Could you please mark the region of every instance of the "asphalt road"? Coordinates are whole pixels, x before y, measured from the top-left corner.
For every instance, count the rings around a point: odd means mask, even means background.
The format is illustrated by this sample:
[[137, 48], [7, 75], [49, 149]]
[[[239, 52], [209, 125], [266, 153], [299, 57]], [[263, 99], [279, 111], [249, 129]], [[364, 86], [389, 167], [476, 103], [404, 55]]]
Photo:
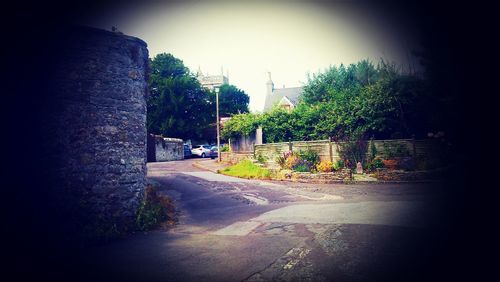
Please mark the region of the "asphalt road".
[[169, 230], [162, 230], [132, 235], [125, 239], [91, 249], [83, 256], [80, 277], [92, 280], [173, 281], [384, 281], [432, 280], [433, 257], [440, 254], [439, 243], [443, 231], [440, 227], [444, 218], [443, 196], [438, 183], [372, 185], [310, 184], [240, 179], [216, 174], [193, 167], [192, 163], [198, 159], [180, 161], [148, 164], [148, 179], [161, 185], [161, 192], [174, 198], [179, 215], [179, 223]]

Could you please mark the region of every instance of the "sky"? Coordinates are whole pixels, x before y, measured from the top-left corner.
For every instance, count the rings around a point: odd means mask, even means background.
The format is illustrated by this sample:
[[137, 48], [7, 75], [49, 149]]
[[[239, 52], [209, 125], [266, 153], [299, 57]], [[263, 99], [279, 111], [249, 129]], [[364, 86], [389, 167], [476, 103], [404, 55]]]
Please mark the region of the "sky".
[[308, 75], [323, 71], [332, 65], [349, 64], [364, 59], [370, 59], [375, 64], [382, 58], [387, 61], [394, 62], [406, 69], [410, 66], [419, 70], [417, 60], [410, 55], [410, 51], [419, 49], [416, 33], [411, 24], [406, 24], [402, 16], [372, 5], [360, 4], [350, 1], [335, 5], [309, 1], [198, 1], [166, 2], [162, 4], [137, 7], [121, 7], [88, 20], [84, 24], [109, 30], [113, 25], [125, 34], [137, 37], [146, 41], [151, 58], [160, 53], [170, 53], [181, 60], [194, 73], [200, 68], [204, 74], [216, 75], [221, 73], [228, 74], [230, 83], [245, 91], [250, 97], [249, 107], [252, 112], [262, 111], [264, 104], [266, 92], [267, 73], [270, 72], [275, 88], [303, 86], [307, 81]]

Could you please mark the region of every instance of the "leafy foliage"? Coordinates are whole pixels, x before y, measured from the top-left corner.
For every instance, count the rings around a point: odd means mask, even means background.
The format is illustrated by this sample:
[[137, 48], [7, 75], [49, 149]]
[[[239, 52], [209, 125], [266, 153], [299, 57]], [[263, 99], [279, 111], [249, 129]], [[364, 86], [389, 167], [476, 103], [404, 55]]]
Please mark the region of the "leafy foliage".
[[288, 169], [293, 169], [299, 164], [300, 160], [298, 156], [294, 154], [292, 154], [288, 156], [285, 161], [285, 168]]
[[384, 168], [385, 166], [381, 158], [375, 158], [367, 164], [366, 167], [368, 171], [372, 171], [378, 168]]
[[345, 167], [345, 164], [343, 160], [342, 159], [338, 159], [333, 165], [334, 170], [336, 171], [341, 169]]
[[[150, 94], [147, 100], [147, 132], [185, 139], [211, 140], [215, 139], [216, 101], [215, 93], [201, 86], [195, 75], [191, 73], [181, 60], [170, 54], [163, 53], [150, 60], [151, 73], [149, 83]], [[219, 89], [219, 110], [220, 116], [230, 116], [236, 114], [248, 112], [249, 96], [243, 91], [232, 85], [224, 84]]]
[[338, 149], [340, 157], [343, 159], [345, 166], [352, 169], [356, 168], [356, 164], [359, 162], [364, 164], [366, 160], [367, 151], [368, 147], [368, 143], [362, 135], [355, 135], [338, 143]]
[[136, 218], [136, 225], [139, 230], [149, 230], [159, 226], [159, 224], [173, 218], [173, 205], [169, 197], [163, 196], [158, 195], [157, 186], [150, 185], [146, 187], [144, 198], [139, 207], [137, 211]]
[[437, 100], [429, 94], [431, 85], [422, 76], [402, 73], [396, 65], [381, 61], [376, 65], [367, 60], [363, 60], [355, 64], [333, 66], [323, 72], [309, 76], [299, 103], [292, 111], [277, 107], [259, 117], [259, 123], [263, 128], [264, 142], [269, 143], [293, 140], [315, 140], [331, 138], [335, 141], [351, 140], [356, 136], [369, 137], [381, 139], [420, 137], [424, 138], [429, 131], [433, 132], [445, 126], [439, 119], [445, 118], [439, 114], [439, 108], [443, 105], [442, 101]]
[[319, 172], [330, 172], [334, 171], [334, 167], [332, 162], [330, 161], [322, 161], [316, 165], [316, 170]]
[[235, 86], [227, 84], [223, 84], [219, 89], [219, 108], [220, 116], [231, 116], [236, 114], [247, 113], [249, 112], [248, 108], [249, 100], [249, 96], [243, 91], [239, 89]]
[[227, 139], [232, 138], [236, 138], [240, 136], [248, 136], [258, 128], [260, 121], [260, 115], [256, 114], [250, 114], [247, 113], [243, 114], [236, 114], [229, 120], [225, 123], [221, 131], [222, 138]]
[[298, 163], [295, 167], [294, 165], [294, 171], [301, 172], [310, 172], [311, 170], [309, 164], [304, 162], [302, 162]]
[[154, 59], [150, 60], [150, 65], [151, 73], [149, 83], [150, 94], [147, 100], [147, 128], [149, 132], [157, 134], [185, 139], [195, 138], [199, 139], [203, 139], [206, 130], [209, 126], [215, 120], [214, 111], [209, 111], [214, 99], [213, 94], [202, 88], [195, 76], [190, 73], [188, 68], [185, 67], [182, 61], [169, 54], [163, 53], [157, 55]]
[[297, 154], [299, 158], [309, 163], [313, 166], [315, 167], [320, 161], [320, 159], [318, 153], [315, 151], [310, 149], [306, 149], [308, 150], [300, 151]]

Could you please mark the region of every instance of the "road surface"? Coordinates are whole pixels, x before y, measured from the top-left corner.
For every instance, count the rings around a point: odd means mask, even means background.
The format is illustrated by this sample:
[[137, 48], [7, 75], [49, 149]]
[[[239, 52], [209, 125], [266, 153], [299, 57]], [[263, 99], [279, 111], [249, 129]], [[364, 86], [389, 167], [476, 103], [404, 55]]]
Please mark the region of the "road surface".
[[121, 281], [314, 281], [405, 281], [415, 279], [429, 279], [429, 262], [437, 250], [436, 239], [443, 216], [442, 195], [438, 184], [375, 184], [371, 185], [309, 184], [272, 181], [248, 180], [220, 175], [193, 167], [192, 163], [200, 159], [148, 164], [148, 179], [161, 185], [160, 191], [174, 199], [179, 216], [179, 223], [171, 229], [135, 234], [116, 242], [93, 248], [83, 257], [84, 263], [80, 275], [91, 280], [111, 279]]

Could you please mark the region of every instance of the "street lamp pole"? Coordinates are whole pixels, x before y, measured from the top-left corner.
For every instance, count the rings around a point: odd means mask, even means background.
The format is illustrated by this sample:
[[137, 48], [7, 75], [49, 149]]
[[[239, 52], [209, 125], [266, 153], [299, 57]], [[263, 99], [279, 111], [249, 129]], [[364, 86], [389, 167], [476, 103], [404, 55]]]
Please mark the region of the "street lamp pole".
[[217, 148], [218, 162], [221, 162], [220, 140], [220, 128], [219, 109], [219, 88], [217, 87], [215, 88], [216, 96], [216, 113], [217, 123], [216, 121], [217, 129]]

